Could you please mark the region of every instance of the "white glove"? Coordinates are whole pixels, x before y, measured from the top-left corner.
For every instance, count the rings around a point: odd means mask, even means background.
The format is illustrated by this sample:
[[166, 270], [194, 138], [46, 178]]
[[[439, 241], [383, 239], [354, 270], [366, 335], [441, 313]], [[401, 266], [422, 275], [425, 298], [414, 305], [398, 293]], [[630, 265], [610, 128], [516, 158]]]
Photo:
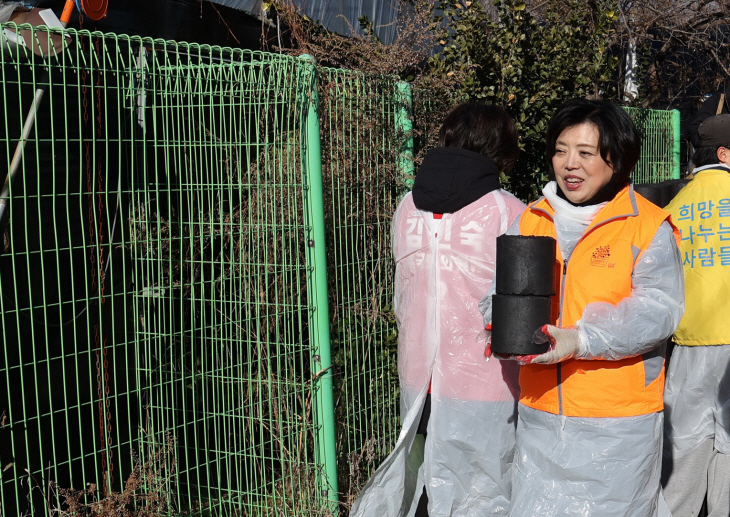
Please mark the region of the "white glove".
[[550, 347], [549, 351], [539, 355], [530, 361], [530, 364], [555, 364], [581, 355], [581, 347], [579, 330], [573, 327], [565, 328], [548, 325], [543, 325], [540, 329], [536, 330], [533, 336], [533, 342], [539, 344], [550, 342]]

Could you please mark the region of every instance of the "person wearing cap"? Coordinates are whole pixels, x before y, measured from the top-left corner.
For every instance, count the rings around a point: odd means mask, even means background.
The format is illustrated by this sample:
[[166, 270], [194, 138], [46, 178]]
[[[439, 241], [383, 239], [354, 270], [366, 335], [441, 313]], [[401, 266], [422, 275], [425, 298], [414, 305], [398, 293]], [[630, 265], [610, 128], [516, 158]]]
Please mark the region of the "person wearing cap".
[[674, 516], [697, 516], [707, 495], [709, 517], [730, 516], [730, 298], [727, 293], [730, 282], [730, 113], [709, 117], [699, 127], [693, 180], [684, 187], [666, 208], [681, 233], [681, 251], [685, 276], [685, 313], [674, 335], [675, 347], [670, 361], [665, 389], [665, 433], [662, 476], [666, 501]]

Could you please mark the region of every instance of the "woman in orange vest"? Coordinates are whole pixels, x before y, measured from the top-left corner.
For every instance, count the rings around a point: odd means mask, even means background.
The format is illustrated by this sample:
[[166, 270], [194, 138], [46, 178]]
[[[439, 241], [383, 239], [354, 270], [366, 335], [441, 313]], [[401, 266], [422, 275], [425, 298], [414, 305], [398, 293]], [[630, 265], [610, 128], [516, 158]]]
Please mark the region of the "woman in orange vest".
[[[644, 517], [669, 515], [660, 487], [665, 342], [677, 327], [684, 309], [684, 285], [675, 229], [669, 221], [669, 214], [634, 192], [629, 176], [639, 157], [641, 139], [625, 111], [606, 101], [572, 100], [561, 107], [550, 122], [546, 138], [547, 157], [555, 179], [545, 186], [542, 198], [530, 205], [509, 232], [513, 234], [551, 236], [557, 239], [560, 276], [558, 320], [535, 331], [535, 342], [550, 342], [550, 351], [538, 356], [521, 357], [519, 418], [513, 472], [512, 517], [571, 515], [610, 517]], [[485, 321], [491, 320], [491, 307], [486, 307]]]

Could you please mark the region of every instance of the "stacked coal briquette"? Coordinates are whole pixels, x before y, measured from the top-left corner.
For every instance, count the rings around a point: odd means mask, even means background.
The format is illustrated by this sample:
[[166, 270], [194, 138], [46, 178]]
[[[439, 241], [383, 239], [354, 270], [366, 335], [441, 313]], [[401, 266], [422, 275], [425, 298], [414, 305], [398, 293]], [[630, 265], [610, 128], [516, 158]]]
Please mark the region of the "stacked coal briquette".
[[556, 261], [556, 241], [550, 237], [501, 235], [496, 241], [496, 252], [495, 293], [492, 298], [492, 352], [502, 355], [526, 355], [539, 354], [547, 351], [548, 344], [535, 344], [532, 340], [533, 333], [543, 325], [551, 323], [552, 304], [555, 297]]

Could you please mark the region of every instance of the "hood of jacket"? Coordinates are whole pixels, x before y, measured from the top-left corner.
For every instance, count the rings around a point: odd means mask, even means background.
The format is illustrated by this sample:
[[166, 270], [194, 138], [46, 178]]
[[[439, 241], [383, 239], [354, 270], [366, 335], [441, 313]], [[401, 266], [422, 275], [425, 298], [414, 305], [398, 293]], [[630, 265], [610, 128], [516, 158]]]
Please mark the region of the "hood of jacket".
[[500, 188], [498, 168], [490, 158], [475, 152], [458, 148], [440, 147], [428, 151], [417, 173], [412, 193], [415, 206], [419, 209], [436, 213], [453, 213], [470, 204], [492, 191]]

